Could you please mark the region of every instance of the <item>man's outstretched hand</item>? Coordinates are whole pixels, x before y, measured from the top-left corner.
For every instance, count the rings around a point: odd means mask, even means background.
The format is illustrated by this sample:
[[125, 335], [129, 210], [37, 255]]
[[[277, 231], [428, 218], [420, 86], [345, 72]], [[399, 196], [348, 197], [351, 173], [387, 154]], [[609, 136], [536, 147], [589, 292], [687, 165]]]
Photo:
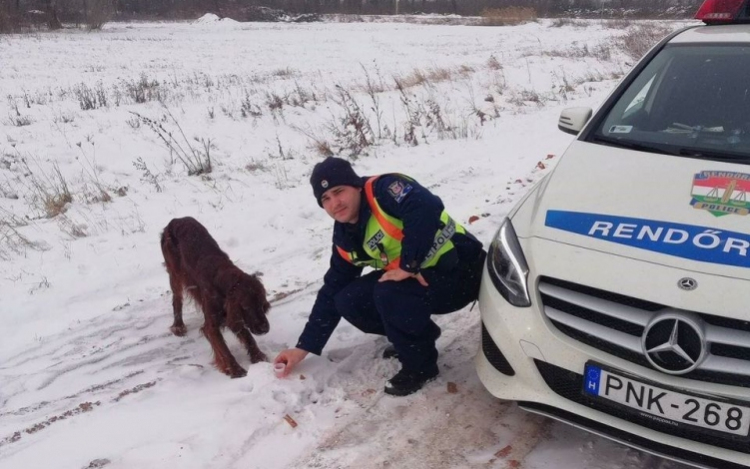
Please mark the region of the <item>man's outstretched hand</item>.
[[400, 268], [395, 269], [387, 271], [380, 277], [379, 282], [390, 281], [401, 281], [408, 278], [414, 278], [423, 286], [427, 288], [428, 284], [421, 274], [422, 273], [413, 274], [409, 272], [405, 271]]
[[274, 360], [274, 365], [281, 363], [285, 365], [284, 371], [278, 376], [282, 378], [290, 374], [294, 367], [306, 357], [309, 352], [298, 348], [283, 350]]

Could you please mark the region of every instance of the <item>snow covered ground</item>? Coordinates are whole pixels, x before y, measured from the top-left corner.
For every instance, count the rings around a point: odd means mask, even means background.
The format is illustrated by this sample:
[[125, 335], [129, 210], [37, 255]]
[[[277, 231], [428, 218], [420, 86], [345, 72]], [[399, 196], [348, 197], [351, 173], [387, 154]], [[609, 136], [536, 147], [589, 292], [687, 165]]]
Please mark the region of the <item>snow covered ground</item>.
[[[501, 28], [380, 23], [352, 24], [247, 24], [208, 18], [196, 23], [111, 24], [97, 34], [73, 30], [0, 38], [0, 276], [0, 468], [217, 468], [338, 467], [651, 468], [676, 469], [680, 466], [524, 412], [489, 395], [476, 378], [472, 361], [478, 346], [479, 320], [477, 308], [440, 317], [440, 378], [412, 397], [384, 397], [382, 383], [399, 369], [396, 361], [379, 359], [386, 342], [341, 323], [321, 357], [309, 357], [289, 379], [275, 379], [269, 362], [252, 365], [233, 336], [224, 334], [248, 376], [233, 381], [212, 368], [210, 346], [198, 331], [203, 319], [191, 306], [186, 310], [187, 337], [171, 335], [171, 295], [157, 239], [170, 218], [191, 215], [203, 223], [235, 262], [249, 272], [260, 271], [272, 302], [270, 333], [257, 339], [269, 357], [296, 343], [328, 263], [331, 222], [315, 202], [307, 181], [313, 164], [330, 151], [351, 158], [360, 175], [397, 171], [413, 176], [444, 199], [450, 213], [464, 223], [479, 216], [468, 228], [487, 244], [502, 217], [536, 180], [549, 171], [572, 138], [555, 128], [559, 111], [568, 106], [597, 106], [633, 62], [616, 45], [628, 29], [604, 22], [582, 21], [557, 27], [551, 21]], [[213, 172], [188, 176], [206, 162], [209, 153]], [[667, 30], [684, 24], [662, 23]]]

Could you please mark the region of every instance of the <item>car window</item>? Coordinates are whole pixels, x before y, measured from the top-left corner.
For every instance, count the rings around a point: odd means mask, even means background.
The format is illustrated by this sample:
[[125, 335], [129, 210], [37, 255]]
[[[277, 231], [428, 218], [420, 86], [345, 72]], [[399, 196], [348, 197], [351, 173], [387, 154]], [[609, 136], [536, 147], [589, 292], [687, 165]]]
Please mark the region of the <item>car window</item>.
[[634, 99], [630, 103], [625, 110], [622, 117], [622, 121], [626, 119], [630, 116], [642, 109], [646, 100], [647, 95], [655, 79], [655, 75], [650, 78], [646, 84], [636, 95]]
[[654, 144], [668, 154], [724, 153], [735, 158], [749, 159], [750, 153], [750, 47], [741, 45], [705, 45], [667, 47], [654, 57], [614, 104], [594, 135], [623, 143]]

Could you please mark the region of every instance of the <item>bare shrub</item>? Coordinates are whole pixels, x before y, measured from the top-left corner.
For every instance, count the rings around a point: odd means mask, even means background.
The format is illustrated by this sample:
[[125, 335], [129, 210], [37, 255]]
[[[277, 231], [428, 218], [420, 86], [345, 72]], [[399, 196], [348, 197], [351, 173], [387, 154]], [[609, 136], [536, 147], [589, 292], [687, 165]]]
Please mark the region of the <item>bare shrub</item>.
[[[18, 127], [28, 126], [33, 122], [31, 118], [27, 116], [22, 115], [19, 109], [18, 104], [16, 98], [9, 94], [7, 98], [10, 107], [14, 112], [9, 115], [9, 124]], [[27, 107], [30, 108], [30, 106], [27, 100]]]
[[544, 98], [540, 94], [533, 90], [522, 90], [518, 93], [515, 93], [509, 100], [510, 103], [520, 107], [524, 106], [528, 103], [534, 103], [541, 107], [544, 103]]
[[134, 167], [141, 172], [141, 181], [146, 182], [154, 186], [157, 192], [162, 192], [163, 188], [159, 182], [159, 178], [157, 174], [152, 173], [145, 162], [142, 157], [138, 157], [136, 161], [132, 162]]
[[243, 118], [252, 117], [261, 117], [263, 113], [261, 108], [252, 100], [249, 92], [245, 89], [245, 94], [243, 98], [240, 103], [240, 113]]
[[270, 169], [268, 165], [263, 162], [259, 162], [254, 160], [251, 160], [245, 167], [246, 170], [250, 172], [266, 172], [270, 171]]
[[369, 121], [362, 108], [349, 92], [344, 89], [339, 85], [336, 85], [337, 96], [333, 100], [344, 110], [344, 115], [336, 120], [329, 126], [331, 131], [334, 135], [336, 144], [343, 150], [348, 150], [350, 156], [355, 157], [361, 154], [364, 149], [374, 144], [374, 135]]
[[48, 249], [44, 243], [32, 241], [18, 231], [18, 227], [23, 225], [19, 224], [15, 221], [16, 217], [10, 218], [4, 218], [0, 219], [0, 259], [9, 261], [13, 254], [18, 255], [22, 255], [29, 249], [39, 251]]
[[665, 36], [673, 30], [669, 27], [661, 24], [651, 23], [644, 23], [628, 29], [626, 33], [616, 41], [616, 46], [632, 59], [637, 60], [644, 56], [647, 52]]
[[[326, 157], [329, 156], [334, 156], [334, 152], [329, 142], [323, 138], [319, 137], [315, 132], [308, 128], [304, 128], [294, 125], [290, 126], [297, 131], [301, 133], [311, 140], [310, 148], [315, 151], [322, 156]], [[334, 125], [332, 123], [329, 127]]]
[[286, 97], [278, 94], [274, 92], [266, 92], [266, 105], [271, 112], [274, 112], [283, 110], [283, 107], [286, 100]]
[[99, 81], [94, 89], [83, 83], [78, 85], [73, 88], [73, 92], [78, 100], [80, 108], [83, 110], [91, 110], [109, 106], [108, 105], [108, 100], [107, 95], [102, 83]]
[[66, 206], [73, 201], [73, 197], [71, 193], [66, 179], [62, 174], [58, 164], [55, 161], [51, 173], [47, 173], [37, 163], [37, 171], [34, 170], [29, 166], [26, 158], [21, 158], [20, 162], [25, 169], [26, 175], [29, 179], [32, 191], [34, 195], [32, 205], [41, 212], [48, 218], [53, 218], [62, 213], [66, 210]]
[[556, 18], [552, 20], [549, 26], [552, 27], [572, 27], [580, 29], [581, 28], [586, 28], [592, 26], [593, 24], [592, 22], [585, 20], [563, 17], [561, 18]]
[[126, 120], [127, 125], [133, 129], [134, 130], [136, 130], [140, 129], [141, 125], [141, 120], [134, 116], [132, 116]]
[[314, 103], [318, 101], [317, 97], [314, 90], [305, 89], [295, 80], [295, 86], [294, 90], [287, 95], [287, 102], [290, 106], [297, 107], [305, 107], [309, 103]]
[[75, 118], [75, 114], [59, 112], [53, 116], [53, 123], [58, 124], [60, 123], [67, 124], [74, 122]]
[[170, 111], [165, 107], [167, 114], [178, 131], [180, 139], [173, 136], [173, 132], [168, 130], [159, 122], [131, 111], [131, 113], [139, 119], [155, 133], [169, 152], [171, 158], [175, 156], [183, 163], [187, 171], [188, 175], [199, 175], [211, 173], [213, 168], [211, 158], [210, 151], [212, 147], [211, 140], [202, 138], [193, 138], [196, 141], [202, 144], [203, 150], [194, 148], [184, 133], [179, 123], [174, 117]]
[[537, 14], [534, 8], [527, 7], [508, 7], [504, 8], [487, 8], [482, 11], [482, 20], [480, 24], [486, 26], [506, 26], [523, 24], [537, 20]]
[[557, 28], [565, 26], [572, 26], [576, 23], [574, 19], [568, 18], [556, 18], [551, 21], [550, 26], [551, 27], [555, 27]]
[[[409, 88], [422, 85], [450, 80], [453, 76], [454, 72], [446, 68], [431, 68], [426, 70], [416, 69], [404, 76], [393, 77], [397, 84], [397, 88]], [[460, 73], [465, 74], [466, 72], [460, 70]]]
[[417, 146], [419, 143], [417, 132], [418, 128], [422, 130], [421, 135], [426, 142], [426, 136], [422, 128], [422, 118], [424, 114], [424, 108], [411, 96], [407, 94], [405, 89], [397, 79], [396, 84], [400, 94], [400, 99], [407, 115], [407, 120], [404, 124], [404, 142], [412, 146]]
[[425, 124], [429, 129], [437, 131], [439, 139], [443, 140], [453, 136], [453, 129], [448, 120], [442, 107], [434, 97], [430, 97], [426, 102], [427, 111], [425, 117]]
[[14, 126], [19, 127], [27, 126], [32, 124], [33, 120], [29, 117], [20, 115], [15, 116], [10, 114], [9, 119], [9, 123]]
[[[379, 87], [373, 80], [364, 65], [360, 64], [364, 72], [366, 81], [365, 89], [372, 103], [372, 107], [371, 109], [375, 115], [377, 130], [377, 138], [381, 139], [383, 135], [382, 126], [382, 118], [383, 114], [380, 103], [380, 99], [378, 95], [380, 89], [382, 93], [382, 79]], [[319, 153], [324, 154], [326, 153], [320, 151], [319, 148]]]
[[633, 26], [634, 22], [632, 20], [626, 19], [620, 18], [622, 19], [615, 19], [606, 21], [606, 25], [610, 28], [615, 29], [627, 29]]
[[491, 69], [492, 70], [500, 70], [503, 68], [502, 65], [494, 55], [491, 55], [488, 60], [487, 63], [487, 67]]
[[612, 57], [612, 46], [608, 43], [600, 43], [590, 48], [589, 46], [585, 44], [581, 46], [573, 46], [569, 48], [552, 50], [545, 50], [540, 53], [535, 51], [528, 54], [528, 55], [533, 56], [539, 55], [552, 57], [571, 58], [577, 59], [588, 58], [594, 58], [601, 61], [609, 61]]
[[151, 79], [143, 72], [137, 80], [124, 81], [124, 85], [127, 93], [134, 103], [144, 103], [150, 101], [158, 101], [163, 102], [166, 97], [166, 90], [161, 87], [157, 79]]
[[76, 222], [70, 218], [66, 215], [62, 215], [58, 220], [58, 225], [61, 231], [67, 234], [74, 239], [87, 237], [89, 235], [88, 231], [89, 227], [85, 224]]
[[318, 154], [325, 157], [334, 156], [334, 153], [330, 145], [327, 141], [320, 140], [315, 142], [314, 148]]
[[396, 83], [398, 88], [404, 88], [404, 89], [425, 84], [428, 80], [426, 74], [422, 70], [418, 69], [414, 69], [412, 72], [405, 76], [394, 76], [394, 80]]
[[297, 71], [289, 67], [287, 67], [283, 68], [277, 69], [271, 72], [271, 75], [277, 77], [284, 78], [288, 78], [296, 76], [298, 73]]
[[101, 181], [100, 177], [101, 169], [97, 166], [96, 161], [95, 149], [93, 140], [91, 140], [92, 152], [90, 157], [85, 151], [81, 142], [76, 143], [81, 153], [81, 158], [75, 158], [80, 164], [88, 182], [93, 186], [93, 190], [86, 184], [83, 190], [85, 201], [89, 203], [96, 203], [101, 202], [103, 203], [110, 202], [112, 198], [104, 184]]

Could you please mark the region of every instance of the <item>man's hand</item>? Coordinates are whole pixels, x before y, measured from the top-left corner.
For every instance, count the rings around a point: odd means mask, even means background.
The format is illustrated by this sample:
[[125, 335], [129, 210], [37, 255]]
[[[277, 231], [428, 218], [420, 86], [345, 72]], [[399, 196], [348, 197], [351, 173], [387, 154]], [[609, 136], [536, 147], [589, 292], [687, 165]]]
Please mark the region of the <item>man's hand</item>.
[[274, 360], [274, 365], [281, 363], [285, 365], [285, 368], [280, 377], [285, 377], [290, 374], [294, 367], [306, 357], [309, 352], [298, 348], [283, 350]]
[[408, 278], [416, 278], [417, 280], [422, 286], [427, 287], [428, 284], [421, 274], [422, 273], [413, 274], [409, 272], [405, 271], [400, 268], [395, 269], [387, 271], [380, 277], [379, 282], [390, 281], [401, 281]]

